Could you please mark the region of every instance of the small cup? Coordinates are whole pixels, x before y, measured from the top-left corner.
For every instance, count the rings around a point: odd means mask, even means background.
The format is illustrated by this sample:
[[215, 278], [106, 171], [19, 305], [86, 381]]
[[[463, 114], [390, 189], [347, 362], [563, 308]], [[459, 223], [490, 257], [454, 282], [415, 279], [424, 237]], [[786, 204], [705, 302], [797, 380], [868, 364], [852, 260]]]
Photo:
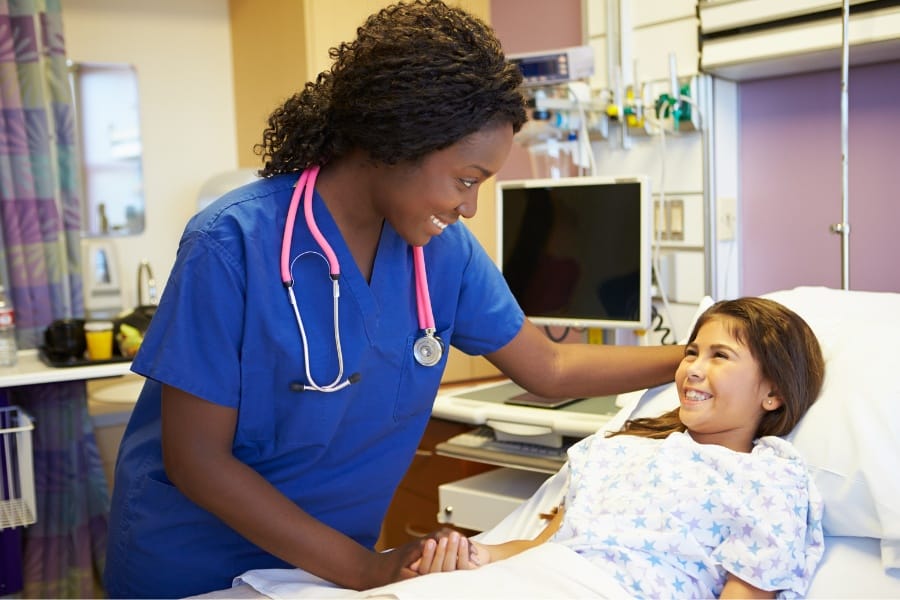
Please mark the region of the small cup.
[[92, 360], [108, 360], [112, 358], [113, 348], [113, 323], [110, 321], [89, 321], [84, 326], [88, 357]]

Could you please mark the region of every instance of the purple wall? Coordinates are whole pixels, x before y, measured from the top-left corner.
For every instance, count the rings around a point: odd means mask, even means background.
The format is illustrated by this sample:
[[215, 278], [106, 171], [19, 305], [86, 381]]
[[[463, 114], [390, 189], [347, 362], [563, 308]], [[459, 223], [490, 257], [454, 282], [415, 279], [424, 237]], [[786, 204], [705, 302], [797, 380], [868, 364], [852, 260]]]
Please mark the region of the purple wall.
[[[743, 245], [743, 276], [741, 293], [751, 295], [802, 285], [841, 287], [841, 237], [830, 232], [830, 225], [841, 222], [841, 147], [840, 74], [838, 70], [740, 84], [740, 184]], [[900, 61], [852, 68], [849, 77], [849, 157], [850, 288], [857, 290], [900, 292], [900, 129]]]

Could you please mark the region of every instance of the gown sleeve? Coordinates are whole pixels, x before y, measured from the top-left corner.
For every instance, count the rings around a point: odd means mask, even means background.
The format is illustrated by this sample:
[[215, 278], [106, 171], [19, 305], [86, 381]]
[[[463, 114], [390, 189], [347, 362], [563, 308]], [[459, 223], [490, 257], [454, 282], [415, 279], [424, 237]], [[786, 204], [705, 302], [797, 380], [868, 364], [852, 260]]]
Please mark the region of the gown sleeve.
[[822, 525], [823, 507], [822, 499], [809, 476], [806, 464], [787, 442], [776, 438], [763, 438], [755, 451], [760, 457], [760, 463], [744, 474], [747, 500], [731, 525], [731, 531], [713, 555], [726, 571], [761, 589], [779, 591], [778, 598], [804, 597], [824, 550], [824, 541]]

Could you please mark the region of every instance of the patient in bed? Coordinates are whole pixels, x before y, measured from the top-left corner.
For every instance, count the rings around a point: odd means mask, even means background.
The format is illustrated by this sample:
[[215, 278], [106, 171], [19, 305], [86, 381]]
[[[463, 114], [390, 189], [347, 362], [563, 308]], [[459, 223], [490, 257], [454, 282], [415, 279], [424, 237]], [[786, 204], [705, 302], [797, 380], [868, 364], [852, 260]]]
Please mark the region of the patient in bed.
[[534, 539], [488, 545], [467, 539], [456, 532], [442, 532], [426, 542], [423, 556], [411, 566], [421, 574], [479, 567], [520, 553], [544, 542], [562, 544], [578, 553], [617, 582], [623, 594], [638, 597], [803, 597], [823, 552], [822, 502], [808, 475], [806, 464], [789, 442], [783, 441], [816, 399], [824, 377], [824, 360], [816, 337], [801, 317], [776, 302], [759, 298], [744, 298], [716, 303], [699, 317], [675, 376], [681, 407], [655, 418], [630, 420], [617, 433], [592, 435], [570, 448], [568, 486], [564, 503], [552, 516], [546, 528]]

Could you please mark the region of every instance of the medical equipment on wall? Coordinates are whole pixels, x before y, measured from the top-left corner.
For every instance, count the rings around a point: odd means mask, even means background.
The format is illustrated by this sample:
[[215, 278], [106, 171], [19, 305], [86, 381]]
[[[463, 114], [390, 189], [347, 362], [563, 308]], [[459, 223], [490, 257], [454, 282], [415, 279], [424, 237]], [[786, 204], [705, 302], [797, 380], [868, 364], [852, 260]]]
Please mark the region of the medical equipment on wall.
[[592, 103], [588, 80], [594, 73], [593, 49], [587, 45], [560, 49], [509, 55], [510, 62], [518, 66], [523, 76], [523, 91], [532, 116], [516, 136], [517, 142], [528, 150], [534, 176], [556, 178], [589, 174], [593, 173], [593, 154], [590, 148], [590, 138], [605, 137], [605, 114], [601, 105]]
[[[302, 340], [305, 367], [308, 384], [292, 383], [292, 390], [330, 392], [338, 391], [360, 380], [360, 376], [357, 372], [344, 379], [343, 356], [339, 329], [340, 263], [331, 246], [318, 228], [313, 215], [312, 203], [315, 183], [319, 170], [319, 166], [312, 166], [304, 171], [296, 183], [289, 207], [283, 236], [280, 260], [281, 277], [288, 294]], [[333, 290], [333, 330], [338, 363], [338, 373], [334, 380], [327, 384], [317, 384], [311, 373], [309, 357], [309, 343], [293, 289], [294, 283], [291, 268], [294, 261], [304, 256], [306, 252], [290, 260], [290, 249], [297, 212], [302, 197], [305, 217], [308, 229], [323, 253], [311, 252], [325, 259], [328, 266]], [[418, 322], [423, 334], [414, 344], [413, 352], [415, 360], [423, 366], [434, 366], [440, 361], [444, 350], [443, 341], [435, 334], [436, 330], [425, 269], [423, 249], [417, 245], [413, 250]]]
[[516, 141], [528, 150], [534, 178], [555, 178], [598, 174], [592, 143], [606, 139], [612, 148], [630, 149], [634, 137], [685, 133], [701, 129], [696, 102], [696, 78], [678, 78], [674, 54], [669, 55], [669, 78], [644, 82], [638, 77], [636, 60], [630, 72], [632, 77], [626, 86], [621, 66], [613, 66], [609, 74], [609, 88], [593, 89], [589, 80], [594, 74], [593, 49], [589, 46], [511, 55], [508, 60], [518, 65], [523, 74], [523, 92], [531, 112], [530, 118], [516, 135]]

